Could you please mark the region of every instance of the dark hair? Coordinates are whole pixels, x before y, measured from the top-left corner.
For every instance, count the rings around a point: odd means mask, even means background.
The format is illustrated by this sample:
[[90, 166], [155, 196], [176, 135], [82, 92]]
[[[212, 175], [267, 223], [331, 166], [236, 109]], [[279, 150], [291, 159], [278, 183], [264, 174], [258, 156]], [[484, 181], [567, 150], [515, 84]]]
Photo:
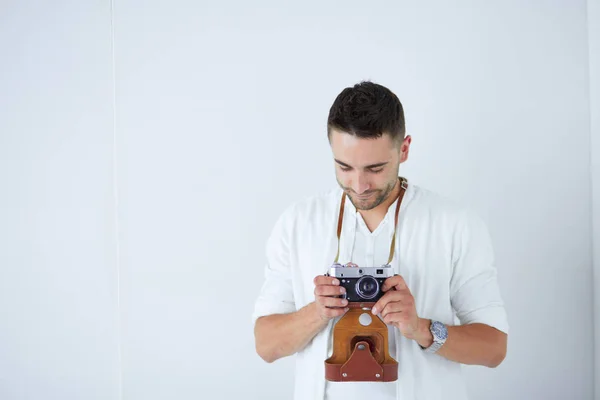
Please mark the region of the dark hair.
[[386, 87], [369, 81], [363, 81], [351, 87], [347, 87], [338, 95], [330, 109], [327, 124], [327, 134], [330, 139], [331, 130], [335, 129], [362, 138], [377, 138], [386, 133], [399, 143], [405, 138], [405, 123], [403, 107], [397, 96]]

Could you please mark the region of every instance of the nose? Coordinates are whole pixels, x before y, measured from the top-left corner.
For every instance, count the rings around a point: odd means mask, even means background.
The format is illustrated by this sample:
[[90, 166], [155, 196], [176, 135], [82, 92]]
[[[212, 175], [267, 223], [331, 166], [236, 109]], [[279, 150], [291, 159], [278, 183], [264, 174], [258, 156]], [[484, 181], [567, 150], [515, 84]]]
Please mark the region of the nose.
[[366, 177], [362, 174], [357, 174], [354, 178], [351, 187], [356, 194], [360, 195], [362, 194], [370, 188], [369, 183]]

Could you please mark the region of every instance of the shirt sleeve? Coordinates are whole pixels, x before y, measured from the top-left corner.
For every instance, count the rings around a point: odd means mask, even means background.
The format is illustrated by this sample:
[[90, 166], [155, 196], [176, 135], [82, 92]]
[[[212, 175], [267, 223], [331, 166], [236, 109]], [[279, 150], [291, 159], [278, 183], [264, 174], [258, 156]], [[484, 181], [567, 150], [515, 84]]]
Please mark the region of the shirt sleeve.
[[264, 268], [264, 280], [257, 299], [256, 299], [252, 316], [253, 326], [259, 317], [274, 314], [284, 314], [296, 311], [295, 299], [294, 299], [290, 261], [291, 221], [290, 210], [288, 209], [277, 220], [266, 243], [266, 262]]
[[509, 328], [507, 316], [497, 280], [497, 271], [495, 265], [494, 253], [488, 229], [482, 220], [472, 212], [467, 212], [459, 223], [455, 234], [453, 248], [453, 270], [450, 285], [451, 303], [461, 324], [482, 323], [495, 328], [508, 334]]

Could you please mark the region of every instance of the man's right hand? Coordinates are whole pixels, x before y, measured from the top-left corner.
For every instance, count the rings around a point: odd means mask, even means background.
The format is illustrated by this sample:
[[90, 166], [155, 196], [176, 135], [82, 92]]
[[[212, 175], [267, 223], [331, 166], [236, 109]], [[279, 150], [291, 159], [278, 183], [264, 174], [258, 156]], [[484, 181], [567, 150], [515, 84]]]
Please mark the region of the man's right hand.
[[320, 275], [314, 278], [315, 289], [314, 290], [316, 308], [321, 319], [325, 321], [343, 315], [348, 310], [347, 306], [348, 302], [347, 300], [335, 296], [340, 296], [345, 293], [345, 289], [341, 287], [338, 279], [328, 276]]
[[346, 314], [348, 304], [347, 300], [335, 296], [343, 295], [344, 291], [337, 278], [320, 275], [314, 279], [315, 289], [314, 288], [315, 301], [308, 304], [297, 311], [285, 314], [274, 314], [261, 317], [257, 319], [255, 327], [255, 340], [257, 353], [267, 362], [272, 362], [280, 358], [295, 354], [306, 346], [314, 336], [323, 330], [331, 319]]

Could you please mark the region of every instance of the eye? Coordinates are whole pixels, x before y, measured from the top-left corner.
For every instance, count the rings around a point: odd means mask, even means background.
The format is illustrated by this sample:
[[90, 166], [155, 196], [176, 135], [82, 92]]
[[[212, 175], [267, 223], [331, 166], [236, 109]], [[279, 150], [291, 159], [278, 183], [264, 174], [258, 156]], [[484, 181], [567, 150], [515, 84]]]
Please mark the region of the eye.
[[371, 170], [371, 172], [376, 174], [382, 172], [383, 170], [383, 168], [376, 170]]
[[340, 168], [342, 171], [346, 171], [346, 172], [351, 170], [351, 168], [347, 167], [340, 166]]

